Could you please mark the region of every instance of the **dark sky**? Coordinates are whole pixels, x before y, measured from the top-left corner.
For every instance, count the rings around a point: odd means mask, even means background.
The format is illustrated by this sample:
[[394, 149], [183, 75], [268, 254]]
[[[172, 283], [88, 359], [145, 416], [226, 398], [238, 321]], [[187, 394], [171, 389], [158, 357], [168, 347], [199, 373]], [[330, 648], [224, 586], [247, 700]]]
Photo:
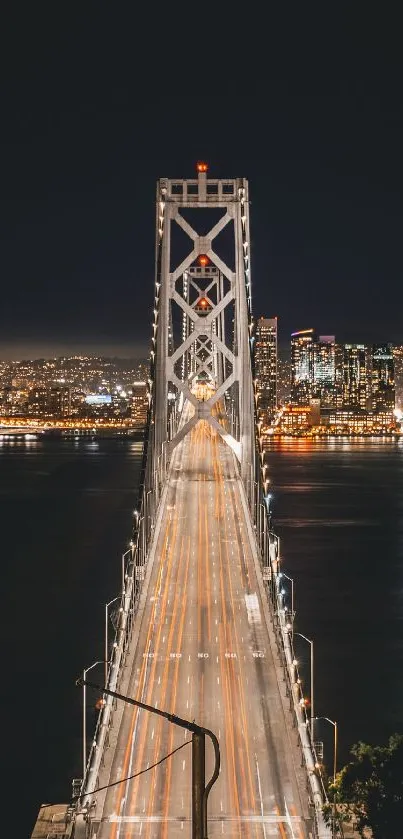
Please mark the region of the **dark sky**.
[[280, 339], [287, 344], [291, 330], [313, 327], [342, 341], [403, 341], [402, 221], [403, 211], [403, 117], [401, 83], [403, 76], [398, 19], [378, 6], [379, 18], [363, 4], [312, 4], [307, 12], [298, 4], [284, 6], [283, 19], [275, 18], [267, 7], [267, 21], [253, 15], [217, 20], [209, 7], [197, 17], [197, 8], [187, 5], [177, 19], [162, 18], [155, 5], [131, 18], [128, 9], [139, 5], [86, 2], [15, 4], [1, 24], [1, 243], [0, 358], [87, 351], [132, 355], [148, 353], [154, 270], [155, 181], [160, 177], [193, 177], [197, 158], [208, 160], [211, 176], [247, 177], [250, 183], [253, 299], [255, 315], [279, 316]]

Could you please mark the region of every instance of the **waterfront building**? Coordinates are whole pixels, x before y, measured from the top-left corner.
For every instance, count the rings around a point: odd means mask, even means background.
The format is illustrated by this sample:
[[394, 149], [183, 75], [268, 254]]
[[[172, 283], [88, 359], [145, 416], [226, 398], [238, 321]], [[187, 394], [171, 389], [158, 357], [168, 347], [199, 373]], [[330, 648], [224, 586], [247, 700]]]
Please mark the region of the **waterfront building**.
[[132, 394], [131, 415], [136, 426], [143, 427], [145, 424], [147, 416], [148, 404], [147, 389], [147, 385], [146, 381], [137, 381], [132, 383]]
[[370, 393], [368, 371], [368, 357], [367, 348], [362, 344], [344, 344], [342, 358], [342, 408], [367, 410]]
[[54, 387], [48, 388], [42, 387], [38, 387], [30, 390], [28, 394], [27, 407], [27, 412], [29, 416], [61, 418], [70, 415], [70, 388], [66, 387]]
[[332, 335], [328, 336], [319, 336], [319, 340], [313, 343], [313, 385], [312, 389], [314, 397], [319, 399], [322, 407], [336, 407], [336, 349], [335, 336]]
[[313, 395], [314, 371], [314, 353], [315, 333], [315, 329], [306, 329], [291, 334], [291, 405], [308, 405]]
[[393, 412], [395, 405], [395, 391], [394, 358], [392, 344], [373, 344], [372, 349], [371, 393], [372, 410], [377, 412], [384, 411], [388, 411]]
[[257, 382], [258, 404], [258, 410], [264, 422], [269, 424], [273, 421], [277, 407], [277, 317], [269, 318], [260, 317], [257, 321], [256, 327], [255, 354], [255, 369]]
[[393, 348], [395, 383], [395, 400], [396, 408], [403, 412], [403, 345], [395, 345]]
[[291, 372], [289, 353], [288, 352], [286, 357], [281, 355], [281, 351], [279, 351], [277, 361], [277, 407], [291, 403], [290, 402]]

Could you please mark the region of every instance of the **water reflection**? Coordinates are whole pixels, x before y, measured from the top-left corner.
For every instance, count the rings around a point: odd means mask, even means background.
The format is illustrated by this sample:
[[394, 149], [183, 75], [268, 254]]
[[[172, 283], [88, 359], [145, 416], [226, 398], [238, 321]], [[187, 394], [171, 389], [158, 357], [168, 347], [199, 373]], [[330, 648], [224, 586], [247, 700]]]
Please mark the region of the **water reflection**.
[[[401, 710], [403, 702], [403, 672], [400, 665], [403, 648], [403, 448], [401, 439], [368, 438], [364, 439], [343, 438], [315, 441], [308, 439], [272, 440], [266, 455], [266, 461], [274, 494], [273, 502], [275, 526], [281, 539], [284, 569], [295, 581], [296, 629], [315, 640], [316, 713], [339, 721], [340, 760], [346, 762], [350, 745], [360, 739], [382, 743], [393, 731], [402, 731]], [[304, 679], [309, 681], [309, 672], [304, 672]]]

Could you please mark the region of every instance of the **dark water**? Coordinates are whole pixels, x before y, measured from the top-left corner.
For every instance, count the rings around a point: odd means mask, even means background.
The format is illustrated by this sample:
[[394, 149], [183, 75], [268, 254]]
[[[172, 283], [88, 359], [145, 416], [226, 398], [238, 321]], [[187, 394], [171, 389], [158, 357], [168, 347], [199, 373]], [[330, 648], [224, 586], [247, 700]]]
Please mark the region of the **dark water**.
[[[395, 731], [403, 731], [403, 442], [371, 441], [350, 443], [346, 440], [321, 444], [299, 441], [278, 444], [267, 454], [274, 495], [274, 516], [283, 556], [283, 569], [294, 581], [295, 629], [313, 641], [315, 715], [324, 715], [338, 723], [338, 765], [348, 762], [350, 745], [360, 740], [376, 743], [384, 742]], [[309, 694], [310, 670], [310, 645], [300, 637], [294, 637], [298, 660], [304, 662], [304, 683]], [[325, 757], [331, 765], [334, 728], [322, 720], [315, 729], [317, 737], [325, 742]]]
[[[72, 777], [82, 777], [81, 690], [74, 685], [82, 669], [103, 658], [104, 604], [119, 593], [121, 574], [121, 556], [130, 538], [139, 475], [140, 445], [127, 439], [90, 441], [82, 437], [81, 442], [58, 441], [6, 444], [0, 445], [0, 516], [2, 584], [1, 614], [2, 640], [2, 751], [4, 804], [15, 819], [14, 836], [29, 837], [41, 803], [69, 801]], [[89, 708], [88, 730], [92, 732], [96, 711]], [[102, 679], [102, 668], [93, 671]]]
[[[104, 604], [119, 592], [121, 556], [129, 540], [139, 472], [140, 446], [127, 439], [90, 441], [83, 439], [78, 443], [63, 440], [0, 445], [0, 518], [2, 553], [2, 756], [8, 779], [2, 795], [15, 819], [14, 836], [29, 837], [40, 803], [69, 801], [72, 777], [81, 777], [81, 692], [74, 683], [82, 668], [103, 657]], [[315, 713], [338, 721], [340, 763], [348, 759], [348, 747], [359, 739], [380, 742], [397, 730], [403, 731], [403, 446], [392, 443], [329, 443], [315, 447], [304, 441], [278, 446], [268, 454], [274, 497], [274, 514], [284, 560], [283, 570], [294, 579], [296, 618], [295, 629], [314, 641], [315, 665]], [[299, 660], [309, 689], [309, 644], [295, 637]], [[316, 735], [324, 740], [327, 757], [331, 759], [333, 728], [322, 721]], [[89, 709], [88, 729], [95, 723], [95, 710]]]

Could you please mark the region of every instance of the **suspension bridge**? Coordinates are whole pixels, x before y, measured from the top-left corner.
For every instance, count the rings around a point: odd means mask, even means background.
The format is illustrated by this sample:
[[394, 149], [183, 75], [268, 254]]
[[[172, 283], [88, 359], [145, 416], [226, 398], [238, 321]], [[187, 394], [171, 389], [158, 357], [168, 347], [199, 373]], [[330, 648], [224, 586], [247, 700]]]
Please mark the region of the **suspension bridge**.
[[[122, 568], [122, 589], [115, 637], [108, 641], [98, 681], [104, 688], [96, 729], [90, 740], [84, 735], [83, 770], [69, 814], [66, 835], [80, 839], [144, 839], [217, 836], [294, 839], [329, 839], [331, 834], [321, 810], [326, 799], [293, 649], [293, 613], [281, 583], [280, 543], [271, 523], [269, 474], [260, 437], [254, 369], [254, 323], [252, 313], [248, 182], [244, 179], [209, 179], [206, 163], [199, 163], [195, 179], [160, 179], [156, 189], [156, 261], [148, 413], [140, 494], [131, 545]], [[207, 821], [200, 835], [194, 823], [194, 761], [191, 732], [142, 708], [116, 698], [115, 692], [197, 724], [215, 733], [220, 751], [220, 772], [208, 796]], [[216, 754], [207, 739], [202, 770], [207, 781], [214, 772]]]

